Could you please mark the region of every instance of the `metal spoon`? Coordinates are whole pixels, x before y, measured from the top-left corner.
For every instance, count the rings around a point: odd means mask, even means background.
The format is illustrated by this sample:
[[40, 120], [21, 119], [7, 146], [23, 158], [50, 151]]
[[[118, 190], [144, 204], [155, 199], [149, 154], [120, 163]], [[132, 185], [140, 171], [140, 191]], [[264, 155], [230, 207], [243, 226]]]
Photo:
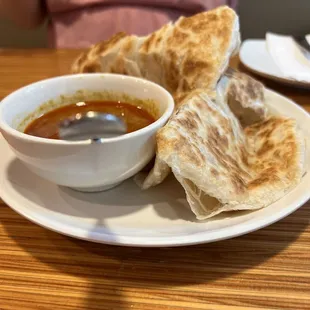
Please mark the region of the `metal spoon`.
[[123, 120], [114, 115], [95, 112], [90, 111], [85, 114], [79, 113], [72, 117], [63, 121], [59, 124], [58, 130], [60, 139], [73, 141], [88, 140], [90, 139], [95, 142], [101, 142], [106, 138], [110, 138], [125, 134], [127, 131], [127, 127]]

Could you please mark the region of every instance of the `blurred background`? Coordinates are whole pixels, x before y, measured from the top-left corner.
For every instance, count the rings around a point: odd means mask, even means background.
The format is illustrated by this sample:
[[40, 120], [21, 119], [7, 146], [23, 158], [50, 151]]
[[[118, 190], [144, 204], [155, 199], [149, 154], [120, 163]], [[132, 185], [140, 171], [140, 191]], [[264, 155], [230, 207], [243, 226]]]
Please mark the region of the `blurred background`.
[[[239, 7], [238, 11], [240, 18], [242, 37], [243, 39], [252, 38], [264, 38], [266, 31], [271, 31], [285, 34], [300, 35], [310, 33], [310, 0], [239, 0]], [[46, 47], [47, 41], [46, 27], [44, 26], [37, 30], [22, 30], [5, 20], [0, 18], [0, 47], [13, 47], [17, 48], [32, 47]]]

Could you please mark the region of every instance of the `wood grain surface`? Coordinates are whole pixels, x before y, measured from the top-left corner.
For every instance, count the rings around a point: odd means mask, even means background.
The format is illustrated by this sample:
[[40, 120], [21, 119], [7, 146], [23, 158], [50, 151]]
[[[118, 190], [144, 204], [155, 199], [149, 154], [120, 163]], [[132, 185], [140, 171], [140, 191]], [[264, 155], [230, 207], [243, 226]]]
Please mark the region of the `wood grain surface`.
[[[310, 309], [310, 203], [306, 204], [293, 214], [279, 222], [259, 231], [237, 238], [211, 244], [179, 248], [144, 249], [109, 246], [77, 240], [47, 230], [25, 219], [0, 202], [0, 309], [20, 310], [37, 309], [137, 309], [145, 310], [192, 309], [244, 310], [249, 309]], [[0, 50], [0, 99], [20, 87], [37, 80], [68, 73], [69, 66], [79, 51], [59, 50]], [[267, 86], [291, 98], [310, 112], [310, 92], [281, 86], [264, 80]], [[232, 65], [244, 71], [237, 58], [232, 61]]]

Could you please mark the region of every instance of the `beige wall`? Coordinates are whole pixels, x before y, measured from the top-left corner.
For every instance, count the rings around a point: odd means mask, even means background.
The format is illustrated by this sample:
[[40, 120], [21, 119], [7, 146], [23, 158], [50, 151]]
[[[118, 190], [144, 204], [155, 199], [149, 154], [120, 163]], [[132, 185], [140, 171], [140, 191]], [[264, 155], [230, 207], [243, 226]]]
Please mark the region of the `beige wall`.
[[[306, 33], [310, 33], [310, 0], [239, 0], [239, 10], [242, 34], [243, 40], [250, 37], [257, 38], [264, 37], [266, 31], [268, 30], [283, 33], [288, 33], [296, 35]], [[21, 30], [5, 20], [0, 19], [0, 47], [46, 47], [46, 28], [42, 27], [35, 31], [29, 31]]]

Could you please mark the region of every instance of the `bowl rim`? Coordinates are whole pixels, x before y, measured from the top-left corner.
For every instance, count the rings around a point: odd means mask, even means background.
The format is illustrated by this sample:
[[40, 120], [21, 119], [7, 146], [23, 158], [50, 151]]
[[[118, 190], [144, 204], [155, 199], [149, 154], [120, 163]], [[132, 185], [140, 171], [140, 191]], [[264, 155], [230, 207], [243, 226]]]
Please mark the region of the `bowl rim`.
[[85, 78], [100, 78], [104, 77], [109, 78], [109, 77], [125, 79], [132, 81], [137, 81], [146, 85], [150, 85], [165, 94], [169, 100], [167, 102], [167, 106], [164, 112], [156, 121], [149, 125], [133, 132], [116, 137], [110, 138], [104, 138], [104, 143], [108, 143], [117, 142], [134, 138], [144, 135], [146, 133], [164, 125], [172, 114], [175, 106], [174, 100], [171, 94], [163, 87], [153, 82], [142, 78], [112, 73], [81, 73], [79, 74], [70, 74], [53, 77], [40, 80], [26, 85], [13, 91], [0, 101], [0, 133], [4, 132], [20, 140], [45, 144], [56, 145], [83, 145], [92, 143], [91, 140], [73, 141], [50, 139], [28, 135], [10, 126], [3, 118], [3, 112], [8, 101], [12, 100], [18, 94], [27, 91], [30, 87], [39, 86], [57, 80], [63, 80]]

